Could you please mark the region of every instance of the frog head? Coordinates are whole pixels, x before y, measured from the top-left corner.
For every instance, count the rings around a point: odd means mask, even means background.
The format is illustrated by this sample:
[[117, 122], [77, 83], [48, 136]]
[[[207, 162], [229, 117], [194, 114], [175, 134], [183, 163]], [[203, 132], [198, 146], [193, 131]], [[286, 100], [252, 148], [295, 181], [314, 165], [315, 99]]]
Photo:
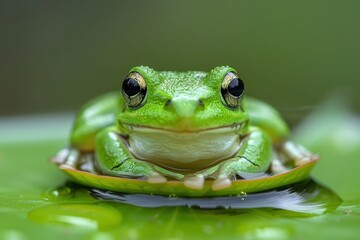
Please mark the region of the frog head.
[[240, 150], [240, 136], [248, 132], [249, 115], [243, 110], [242, 100], [244, 85], [234, 69], [230, 67], [217, 67], [208, 73], [199, 71], [179, 72], [162, 71], [158, 72], [148, 67], [141, 66], [133, 68], [123, 82], [122, 87], [122, 94], [124, 102], [123, 108], [118, 117], [118, 125], [120, 133], [126, 138], [132, 152], [136, 158], [154, 162], [155, 164], [178, 172], [185, 171], [194, 171], [206, 168], [234, 155]]
[[144, 66], [138, 66], [131, 69], [129, 73], [122, 83], [122, 94], [124, 101], [123, 108], [118, 117], [118, 123], [122, 133], [129, 133], [135, 128], [144, 128], [164, 130], [172, 132], [194, 132], [205, 131], [211, 129], [226, 129], [240, 134], [247, 131], [249, 115], [243, 110], [242, 104], [242, 100], [244, 89], [244, 84], [234, 69], [226, 66], [217, 67], [207, 73], [198, 71], [179, 72], [165, 71], [155, 71], [154, 69]]

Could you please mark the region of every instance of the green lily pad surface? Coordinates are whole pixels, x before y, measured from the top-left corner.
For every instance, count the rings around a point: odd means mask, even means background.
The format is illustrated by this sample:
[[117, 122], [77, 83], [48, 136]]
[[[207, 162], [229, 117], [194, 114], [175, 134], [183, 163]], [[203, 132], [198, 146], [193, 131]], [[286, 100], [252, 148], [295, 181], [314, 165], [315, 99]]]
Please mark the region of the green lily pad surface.
[[126, 193], [142, 193], [162, 195], [184, 196], [188, 197], [203, 196], [218, 196], [235, 195], [243, 193], [248, 193], [266, 190], [294, 183], [308, 178], [311, 170], [317, 162], [319, 160], [315, 158], [314, 159], [302, 165], [283, 173], [270, 176], [246, 180], [235, 180], [229, 188], [213, 191], [211, 187], [212, 181], [205, 181], [204, 188], [199, 190], [190, 189], [184, 186], [183, 182], [179, 181], [170, 181], [158, 184], [150, 183], [144, 180], [98, 175], [70, 168], [60, 165], [60, 168], [70, 176], [72, 180], [86, 186]]

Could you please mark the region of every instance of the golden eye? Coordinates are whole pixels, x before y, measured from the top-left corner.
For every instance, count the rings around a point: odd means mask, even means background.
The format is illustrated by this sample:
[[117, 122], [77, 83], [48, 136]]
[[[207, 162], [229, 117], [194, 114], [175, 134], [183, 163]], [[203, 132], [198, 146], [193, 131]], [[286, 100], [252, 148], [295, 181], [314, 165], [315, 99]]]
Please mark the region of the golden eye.
[[221, 85], [221, 93], [224, 103], [230, 107], [235, 108], [239, 106], [241, 98], [244, 92], [245, 87], [243, 81], [238, 77], [236, 73], [231, 71], [232, 72], [229, 72], [225, 75]]
[[146, 83], [144, 79], [140, 73], [136, 72], [130, 72], [123, 82], [122, 87], [122, 93], [126, 103], [131, 107], [138, 107], [144, 101], [146, 94], [147, 89], [146, 87]]

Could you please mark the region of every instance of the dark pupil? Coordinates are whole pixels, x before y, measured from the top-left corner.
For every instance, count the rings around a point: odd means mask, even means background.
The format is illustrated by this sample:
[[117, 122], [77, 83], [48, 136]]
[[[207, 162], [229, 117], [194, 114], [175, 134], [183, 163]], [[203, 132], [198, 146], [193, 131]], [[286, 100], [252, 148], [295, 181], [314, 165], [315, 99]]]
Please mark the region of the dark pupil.
[[132, 78], [129, 78], [125, 80], [123, 84], [123, 91], [129, 96], [133, 96], [139, 93], [140, 91], [140, 86], [136, 80]]
[[228, 87], [228, 91], [232, 96], [237, 97], [241, 96], [244, 90], [244, 85], [242, 80], [238, 78], [234, 78], [229, 84]]

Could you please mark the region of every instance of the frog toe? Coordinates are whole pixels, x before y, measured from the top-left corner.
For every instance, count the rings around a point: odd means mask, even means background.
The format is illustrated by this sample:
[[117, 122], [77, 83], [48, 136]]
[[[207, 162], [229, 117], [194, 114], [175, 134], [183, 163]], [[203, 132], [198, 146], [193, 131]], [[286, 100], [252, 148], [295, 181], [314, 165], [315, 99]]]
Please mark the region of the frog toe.
[[79, 150], [75, 148], [69, 147], [62, 149], [54, 156], [50, 158], [51, 161], [64, 168], [70, 168], [74, 169], [78, 166], [82, 156]]
[[217, 178], [213, 183], [212, 186], [212, 190], [217, 191], [217, 190], [221, 190], [229, 187], [232, 185], [232, 182], [230, 178], [226, 177], [221, 177]]
[[294, 161], [295, 165], [295, 166], [299, 166], [310, 161], [311, 160], [316, 156], [313, 154], [308, 150], [304, 147], [298, 144], [296, 144], [290, 141], [286, 141], [283, 145], [282, 150], [285, 154], [287, 156]]
[[163, 176], [159, 174], [154, 174], [147, 177], [147, 182], [155, 184], [164, 183], [168, 182], [167, 181], [166, 177]]
[[191, 189], [200, 190], [203, 188], [204, 184], [204, 177], [202, 176], [193, 176], [186, 178], [184, 181], [184, 185], [189, 188]]
[[53, 156], [50, 159], [50, 161], [58, 165], [64, 164], [66, 161], [68, 156], [69, 156], [71, 149], [69, 147], [65, 147], [67, 148], [64, 148], [59, 151]]

